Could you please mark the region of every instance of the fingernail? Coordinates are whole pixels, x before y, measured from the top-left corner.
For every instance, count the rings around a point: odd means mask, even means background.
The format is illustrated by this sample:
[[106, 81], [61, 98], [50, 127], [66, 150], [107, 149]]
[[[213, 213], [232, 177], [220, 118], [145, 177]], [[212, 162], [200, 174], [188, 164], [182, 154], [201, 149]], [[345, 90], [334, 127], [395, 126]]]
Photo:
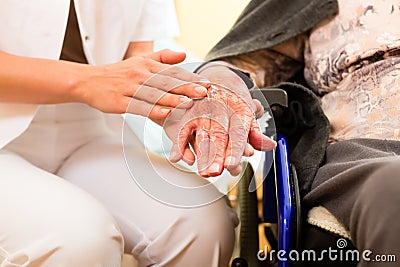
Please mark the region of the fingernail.
[[214, 174], [215, 173], [219, 173], [220, 171], [220, 165], [218, 163], [214, 163], [210, 166], [209, 171], [209, 172]]
[[232, 171], [230, 171], [230, 174], [233, 176], [238, 176], [242, 171], [242, 167], [241, 165], [237, 165], [239, 166]]
[[172, 162], [173, 161], [177, 160], [177, 158], [179, 155], [177, 151], [173, 150], [170, 152], [170, 154], [169, 158]]
[[180, 98], [180, 102], [183, 104], [187, 103], [192, 101], [189, 97], [183, 96], [181, 97]]
[[195, 89], [194, 89], [197, 94], [201, 95], [205, 95], [207, 93], [207, 89], [205, 87], [201, 86], [195, 86]]
[[267, 151], [275, 148], [277, 145], [276, 141], [275, 141], [271, 139], [267, 140], [269, 141], [263, 141], [262, 148], [263, 151]]

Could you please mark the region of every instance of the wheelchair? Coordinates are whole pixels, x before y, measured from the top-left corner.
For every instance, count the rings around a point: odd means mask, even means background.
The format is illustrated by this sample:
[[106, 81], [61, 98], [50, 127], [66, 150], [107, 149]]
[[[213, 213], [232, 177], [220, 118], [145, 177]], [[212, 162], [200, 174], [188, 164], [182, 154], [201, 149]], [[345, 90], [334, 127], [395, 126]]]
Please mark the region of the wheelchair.
[[[258, 208], [258, 201], [253, 168], [248, 162], [244, 164], [244, 170], [238, 186], [238, 194], [241, 223], [239, 237], [239, 257], [232, 261], [231, 267], [252, 267], [275, 266], [279, 267], [314, 266], [356, 266], [358, 261], [341, 262], [325, 261], [291, 261], [287, 256], [292, 251], [312, 250], [316, 252], [320, 252], [330, 247], [335, 249], [339, 236], [331, 233], [307, 223], [301, 209], [301, 199], [295, 165], [290, 163], [290, 159], [288, 143], [285, 135], [279, 133], [274, 134], [266, 128], [266, 135], [273, 136], [277, 144], [276, 150], [265, 153], [265, 157], [262, 187], [262, 208], [261, 217]], [[257, 90], [263, 95], [252, 95], [256, 99], [265, 98], [261, 102], [266, 110], [270, 111], [274, 118], [279, 117], [279, 111], [288, 107], [288, 97], [284, 90], [277, 88], [265, 88]], [[269, 251], [260, 248], [259, 239], [259, 225], [264, 228], [263, 234], [269, 245]], [[357, 250], [348, 238], [346, 250]], [[281, 253], [286, 256], [285, 260], [269, 252]]]

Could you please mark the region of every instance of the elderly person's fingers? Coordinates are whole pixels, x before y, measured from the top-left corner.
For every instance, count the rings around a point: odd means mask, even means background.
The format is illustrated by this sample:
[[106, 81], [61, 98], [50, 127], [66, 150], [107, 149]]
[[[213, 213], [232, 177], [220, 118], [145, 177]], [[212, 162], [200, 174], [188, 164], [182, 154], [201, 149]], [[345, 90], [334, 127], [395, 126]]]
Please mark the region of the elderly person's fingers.
[[251, 126], [249, 134], [249, 143], [256, 149], [262, 151], [268, 151], [274, 149], [276, 146], [276, 142], [265, 135], [261, 132], [260, 128], [255, 120], [254, 120]]
[[229, 131], [229, 141], [226, 154], [225, 166], [228, 170], [236, 168], [240, 163], [241, 158], [245, 151], [247, 144], [248, 136], [253, 119], [254, 120], [254, 116], [252, 108], [242, 97], [235, 95], [236, 96], [228, 99], [228, 105], [233, 108], [233, 113], [230, 118]]
[[210, 138], [210, 148], [208, 157], [211, 165], [209, 167], [207, 171], [209, 176], [214, 177], [212, 176], [217, 176], [221, 174], [224, 168], [225, 154], [226, 149], [229, 138], [227, 130], [228, 125], [222, 125], [221, 122], [214, 119], [211, 120], [211, 125], [209, 134]]
[[189, 143], [185, 148], [183, 154], [182, 160], [186, 163], [191, 166], [193, 165], [196, 159], [195, 155], [194, 154], [190, 148]]
[[254, 148], [248, 143], [247, 143], [245, 147], [245, 149], [243, 155], [243, 156], [248, 157], [253, 156], [255, 152]]
[[208, 169], [211, 165], [213, 158], [210, 154], [210, 133], [211, 121], [207, 118], [200, 118], [196, 121], [198, 121], [195, 140], [194, 147], [197, 157], [197, 162], [199, 175], [203, 177], [209, 177], [208, 173]]
[[[182, 125], [178, 131], [177, 136], [171, 138], [174, 142], [171, 149], [170, 156], [169, 158], [171, 162], [175, 163], [184, 158], [185, 154], [190, 160], [192, 157], [188, 151], [187, 151], [190, 139], [196, 129], [197, 125], [196, 126], [195, 120], [188, 120], [183, 126]], [[165, 122], [168, 123], [168, 120]], [[180, 126], [175, 126], [178, 127]]]
[[227, 169], [229, 173], [233, 176], [235, 176], [239, 175], [242, 171], [242, 165], [240, 164], [235, 167], [233, 167], [229, 169]]
[[229, 134], [229, 141], [226, 150], [226, 154], [224, 163], [224, 167], [229, 170], [237, 167], [240, 163], [242, 155], [244, 154], [247, 143], [248, 130], [246, 128], [242, 123], [240, 118], [236, 116], [233, 116], [230, 121]]
[[208, 176], [217, 176], [221, 174], [224, 168], [225, 154], [229, 138], [228, 133], [229, 126], [230, 120], [230, 114], [233, 113], [229, 109], [226, 104], [226, 95], [220, 94], [219, 98], [215, 99], [212, 98], [204, 100], [203, 102], [207, 102], [209, 106], [208, 109], [210, 118], [210, 131], [209, 129], [210, 142], [209, 159], [210, 165], [208, 169]]
[[257, 99], [253, 99], [253, 102], [255, 106], [255, 115], [257, 119], [263, 116], [264, 112], [264, 108], [260, 101]]

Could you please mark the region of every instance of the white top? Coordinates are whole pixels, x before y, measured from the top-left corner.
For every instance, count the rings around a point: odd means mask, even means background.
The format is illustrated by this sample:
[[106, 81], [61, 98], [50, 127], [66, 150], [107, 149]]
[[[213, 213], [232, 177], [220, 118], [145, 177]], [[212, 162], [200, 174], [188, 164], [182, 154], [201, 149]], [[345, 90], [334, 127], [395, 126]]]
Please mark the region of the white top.
[[[178, 35], [178, 27], [173, 0], [74, 0], [79, 25], [83, 42], [83, 48], [89, 64], [98, 65], [113, 63], [122, 60], [130, 41], [150, 41], [156, 39], [172, 37]], [[28, 1], [0, 0], [0, 50], [12, 54], [38, 58], [59, 59], [61, 52], [64, 36], [67, 24], [70, 0], [34, 0]], [[23, 132], [29, 125], [39, 105], [19, 104], [8, 104], [0, 103], [0, 149]]]

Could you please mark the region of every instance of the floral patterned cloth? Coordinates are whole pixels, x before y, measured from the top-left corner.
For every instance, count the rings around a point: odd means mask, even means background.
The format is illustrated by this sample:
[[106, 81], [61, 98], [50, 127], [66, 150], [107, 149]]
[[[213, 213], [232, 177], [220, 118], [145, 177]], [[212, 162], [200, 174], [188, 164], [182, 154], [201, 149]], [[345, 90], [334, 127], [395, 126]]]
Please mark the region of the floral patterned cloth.
[[339, 0], [339, 14], [327, 19], [313, 28], [309, 35], [303, 34], [296, 37], [269, 50], [262, 50], [234, 57], [223, 59], [240, 68], [249, 72], [259, 87], [269, 86], [286, 80], [291, 77], [304, 66], [304, 75], [308, 83], [315, 92], [321, 95], [322, 108], [328, 117], [332, 127], [331, 140], [343, 140], [355, 138], [370, 138], [400, 140], [400, 0]]
[[316, 92], [325, 94], [322, 98], [322, 106], [332, 125], [331, 137], [340, 140], [355, 138], [371, 138], [400, 140], [400, 25], [400, 0], [355, 0], [351, 1], [339, 0], [339, 14], [317, 25], [312, 31], [307, 41], [304, 55], [305, 65], [305, 76], [308, 83]]

